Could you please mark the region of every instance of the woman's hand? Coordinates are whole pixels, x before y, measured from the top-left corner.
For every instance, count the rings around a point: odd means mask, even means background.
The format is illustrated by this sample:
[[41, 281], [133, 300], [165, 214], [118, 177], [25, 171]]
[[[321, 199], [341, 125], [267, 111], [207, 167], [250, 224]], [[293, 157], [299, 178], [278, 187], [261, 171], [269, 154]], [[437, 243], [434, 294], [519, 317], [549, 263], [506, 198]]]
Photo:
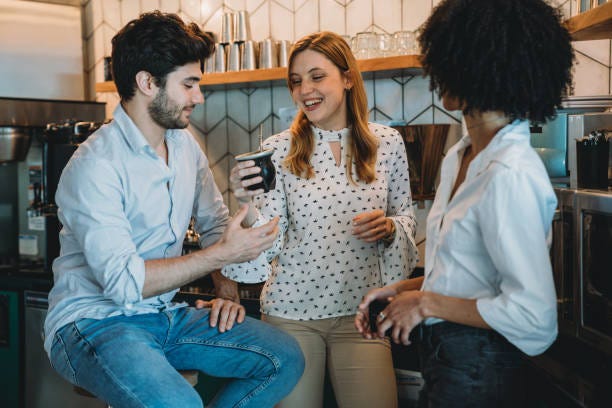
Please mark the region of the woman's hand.
[[374, 300], [378, 300], [388, 302], [393, 299], [393, 297], [397, 295], [397, 291], [393, 285], [389, 285], [382, 288], [377, 288], [372, 290], [365, 295], [358, 308], [354, 323], [356, 328], [365, 338], [370, 339], [372, 338], [377, 334], [370, 331], [369, 312], [369, 306]]
[[353, 218], [353, 227], [352, 234], [357, 238], [367, 242], [375, 242], [381, 239], [386, 238], [390, 235], [394, 228], [393, 221], [389, 218], [385, 216], [385, 212], [379, 209], [361, 213]]
[[264, 193], [263, 189], [254, 190], [252, 191], [247, 189], [247, 187], [262, 182], [262, 177], [258, 176], [247, 179], [243, 178], [250, 175], [259, 174], [261, 171], [260, 167], [255, 166], [253, 159], [248, 161], [238, 162], [231, 170], [229, 179], [230, 183], [230, 187], [239, 203], [242, 204], [250, 203], [252, 196]]
[[391, 328], [391, 340], [397, 344], [410, 345], [409, 336], [411, 331], [426, 318], [423, 305], [423, 300], [428, 292], [411, 290], [402, 292], [395, 296], [383, 312], [383, 318], [378, 320], [377, 330], [377, 336], [382, 337], [387, 330]]
[[205, 308], [211, 308], [209, 319], [209, 323], [212, 328], [218, 325], [218, 330], [222, 333], [232, 328], [235, 322], [238, 323], [243, 323], [246, 314], [245, 309], [242, 305], [231, 300], [219, 298], [216, 298], [210, 301], [197, 300], [194, 306], [198, 309]]

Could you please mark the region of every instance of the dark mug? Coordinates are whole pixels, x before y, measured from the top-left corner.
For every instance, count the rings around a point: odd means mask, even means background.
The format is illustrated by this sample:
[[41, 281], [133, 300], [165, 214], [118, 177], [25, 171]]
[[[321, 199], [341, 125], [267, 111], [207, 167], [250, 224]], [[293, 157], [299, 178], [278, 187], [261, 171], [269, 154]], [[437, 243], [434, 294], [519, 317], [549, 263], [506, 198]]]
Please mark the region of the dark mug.
[[259, 176], [263, 178], [262, 182], [247, 187], [248, 190], [252, 190], [263, 189], [265, 193], [275, 188], [276, 180], [276, 172], [271, 159], [274, 149], [268, 149], [261, 151], [256, 151], [242, 154], [235, 157], [236, 161], [244, 161], [253, 160], [256, 166], [262, 169], [260, 173], [247, 176], [242, 179], [247, 179]]
[[[369, 318], [370, 331], [374, 333], [377, 332], [378, 328], [377, 326], [379, 314], [388, 306], [388, 302], [381, 300], [375, 299], [370, 303], [369, 308], [369, 313], [368, 320]], [[391, 327], [385, 332], [385, 336], [391, 336]]]

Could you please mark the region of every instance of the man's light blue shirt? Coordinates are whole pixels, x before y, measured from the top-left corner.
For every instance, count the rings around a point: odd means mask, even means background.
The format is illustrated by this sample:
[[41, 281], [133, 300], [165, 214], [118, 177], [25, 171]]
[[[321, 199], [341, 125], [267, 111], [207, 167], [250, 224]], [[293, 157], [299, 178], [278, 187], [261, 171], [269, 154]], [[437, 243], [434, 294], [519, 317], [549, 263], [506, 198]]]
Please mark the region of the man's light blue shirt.
[[216, 185], [207, 159], [189, 131], [176, 129], [167, 130], [165, 136], [168, 152], [168, 165], [158, 155], [120, 105], [114, 111], [114, 120], [100, 128], [79, 147], [63, 171], [56, 194], [59, 218], [63, 228], [60, 234], [61, 252], [53, 264], [54, 286], [49, 295], [49, 309], [45, 324], [45, 349], [49, 352], [55, 332], [64, 325], [82, 318], [102, 319], [112, 316], [157, 313], [161, 310], [184, 306], [170, 302], [179, 288], [144, 300], [142, 294], [145, 277], [145, 261], [181, 256], [183, 242], [191, 217], [194, 216], [202, 247], [209, 246], [219, 239], [229, 219], [228, 210]]

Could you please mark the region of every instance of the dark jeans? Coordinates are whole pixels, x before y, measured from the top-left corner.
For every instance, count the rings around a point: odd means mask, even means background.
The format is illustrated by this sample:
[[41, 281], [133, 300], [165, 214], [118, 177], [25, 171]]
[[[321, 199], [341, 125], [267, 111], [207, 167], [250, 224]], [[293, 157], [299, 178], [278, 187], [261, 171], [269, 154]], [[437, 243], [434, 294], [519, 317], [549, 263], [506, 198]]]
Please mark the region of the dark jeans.
[[524, 366], [522, 353], [499, 334], [492, 330], [480, 329], [448, 322], [443, 322], [429, 326], [419, 325], [420, 331], [417, 342], [420, 346], [420, 352], [422, 360], [422, 373], [425, 383], [419, 397], [419, 407], [526, 407], [526, 396], [524, 382]]

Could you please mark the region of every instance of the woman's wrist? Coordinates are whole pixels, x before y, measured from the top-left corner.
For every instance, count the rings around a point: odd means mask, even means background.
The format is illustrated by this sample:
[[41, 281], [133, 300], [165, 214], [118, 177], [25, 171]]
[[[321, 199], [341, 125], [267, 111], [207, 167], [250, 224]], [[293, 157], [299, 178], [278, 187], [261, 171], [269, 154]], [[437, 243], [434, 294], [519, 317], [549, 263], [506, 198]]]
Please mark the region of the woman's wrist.
[[249, 207], [247, 213], [245, 217], [241, 223], [242, 228], [249, 228], [253, 226], [257, 221], [258, 217], [257, 211], [253, 208], [253, 203], [251, 202], [247, 204]]
[[396, 234], [396, 229], [394, 221], [390, 218], [386, 218], [386, 222], [389, 227], [388, 226], [388, 231], [386, 235], [381, 239], [385, 245], [389, 245], [394, 241]]

